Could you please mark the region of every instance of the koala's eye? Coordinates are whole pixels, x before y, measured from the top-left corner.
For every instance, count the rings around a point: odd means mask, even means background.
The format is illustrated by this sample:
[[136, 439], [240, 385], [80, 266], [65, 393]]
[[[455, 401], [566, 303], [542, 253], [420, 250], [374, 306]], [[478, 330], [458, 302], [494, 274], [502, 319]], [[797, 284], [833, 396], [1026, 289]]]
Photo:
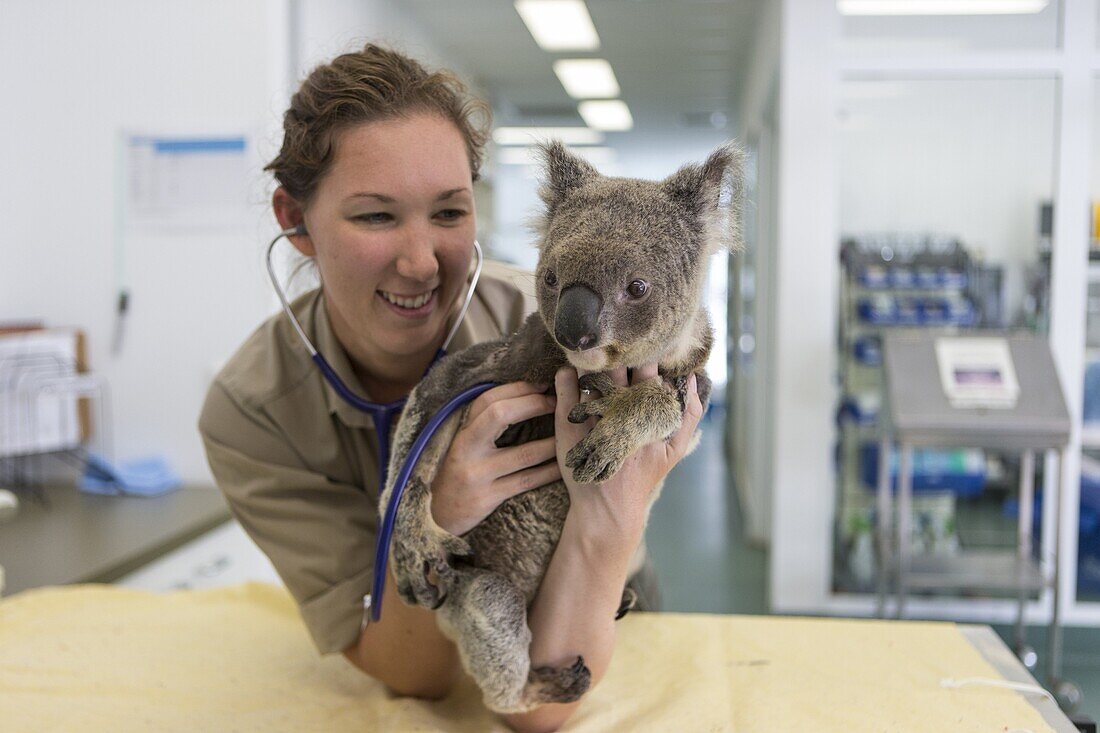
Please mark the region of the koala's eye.
[[635, 299], [639, 299], [645, 296], [648, 292], [650, 287], [649, 284], [642, 280], [634, 280], [627, 286], [626, 290], [631, 297]]
[[556, 274], [551, 270], [546, 270], [544, 277], [544, 281], [547, 286], [554, 287], [558, 285], [558, 280]]

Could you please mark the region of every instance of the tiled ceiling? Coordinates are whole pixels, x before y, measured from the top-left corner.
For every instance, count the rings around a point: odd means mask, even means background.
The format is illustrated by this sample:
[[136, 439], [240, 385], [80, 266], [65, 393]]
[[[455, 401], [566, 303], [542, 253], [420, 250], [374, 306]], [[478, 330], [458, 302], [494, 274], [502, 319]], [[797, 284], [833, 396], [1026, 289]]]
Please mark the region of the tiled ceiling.
[[509, 0], [406, 0], [406, 5], [432, 36], [491, 95], [498, 124], [582, 124], [575, 103], [566, 93], [552, 70], [552, 61], [561, 58], [605, 58], [611, 63], [635, 121], [635, 133], [645, 138], [696, 129], [714, 129], [713, 123], [734, 119], [742, 81], [752, 49], [752, 37], [759, 0], [588, 0], [587, 6], [601, 40], [601, 48], [595, 52], [551, 53], [539, 48]]

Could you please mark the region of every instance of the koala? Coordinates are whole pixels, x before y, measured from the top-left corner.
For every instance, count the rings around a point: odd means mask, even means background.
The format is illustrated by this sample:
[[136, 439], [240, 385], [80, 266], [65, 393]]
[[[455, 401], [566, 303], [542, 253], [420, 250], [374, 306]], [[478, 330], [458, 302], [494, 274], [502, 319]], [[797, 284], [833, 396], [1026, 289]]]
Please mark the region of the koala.
[[[719, 147], [702, 165], [687, 165], [662, 182], [606, 177], [555, 141], [540, 146], [545, 179], [539, 193], [545, 207], [534, 223], [540, 252], [536, 271], [538, 308], [515, 333], [499, 340], [478, 344], [441, 360], [410, 395], [395, 432], [388, 481], [380, 498], [382, 514], [394, 489], [393, 481], [421, 430], [444, 403], [464, 389], [482, 382], [552, 384], [557, 369], [568, 364], [581, 371], [580, 387], [599, 392], [598, 398], [577, 404], [568, 417], [573, 423], [598, 418], [593, 430], [567, 453], [566, 465], [578, 483], [602, 482], [613, 476], [636, 449], [650, 442], [669, 439], [681, 427], [689, 375], [696, 374], [699, 397], [706, 407], [711, 385], [703, 370], [714, 338], [701, 298], [710, 254], [721, 248], [739, 248], [742, 153], [733, 143]], [[571, 500], [562, 480], [512, 497], [462, 537], [451, 535], [432, 521], [430, 486], [465, 413], [462, 409], [445, 421], [426, 447], [409, 480], [396, 515], [391, 567], [402, 601], [436, 610], [438, 626], [456, 645], [465, 668], [481, 688], [486, 707], [499, 713], [523, 712], [547, 703], [573, 702], [586, 692], [592, 679], [582, 657], [564, 667], [532, 667], [528, 652], [531, 638], [526, 616], [557, 544]], [[509, 426], [496, 445], [517, 445], [554, 434], [552, 414]], [[660, 378], [627, 387], [616, 385], [605, 372], [620, 366], [632, 367], [658, 362]]]

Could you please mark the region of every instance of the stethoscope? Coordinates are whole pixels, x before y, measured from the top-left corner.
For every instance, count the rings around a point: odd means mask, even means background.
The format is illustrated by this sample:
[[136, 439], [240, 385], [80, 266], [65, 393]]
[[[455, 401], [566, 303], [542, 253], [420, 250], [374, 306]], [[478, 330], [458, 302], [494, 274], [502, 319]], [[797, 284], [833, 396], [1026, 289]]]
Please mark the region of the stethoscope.
[[[308, 234], [303, 223], [295, 227], [281, 231], [271, 241], [266, 252], [266, 265], [271, 282], [285, 313], [302, 343], [325, 379], [344, 401], [352, 406], [370, 415], [376, 431], [379, 450], [379, 492], [383, 490], [386, 484], [390, 454], [390, 430], [394, 419], [405, 407], [406, 397], [387, 403], [373, 402], [358, 395], [345, 384], [307, 336], [293, 312], [273, 266], [272, 253], [280, 238]], [[481, 383], [468, 388], [451, 400], [433, 416], [415, 441], [405, 462], [400, 469], [380, 527], [376, 546], [374, 575], [372, 593], [364, 596], [364, 607], [370, 611], [370, 621], [380, 620], [385, 573], [397, 510], [413, 468], [428, 442], [442, 423], [457, 409], [495, 385], [491, 383]], [[441, 347], [434, 356], [428, 370], [444, 356], [466, 315], [482, 272], [483, 254], [479, 244], [475, 239], [474, 246], [477, 257], [475, 271], [459, 314]]]

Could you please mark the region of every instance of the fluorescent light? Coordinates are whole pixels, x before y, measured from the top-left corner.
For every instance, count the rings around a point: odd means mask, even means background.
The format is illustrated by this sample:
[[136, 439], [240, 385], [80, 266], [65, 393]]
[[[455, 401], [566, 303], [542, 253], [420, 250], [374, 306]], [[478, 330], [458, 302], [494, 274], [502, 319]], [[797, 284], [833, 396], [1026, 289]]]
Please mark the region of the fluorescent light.
[[[499, 164], [508, 165], [537, 166], [541, 164], [536, 148], [530, 147], [514, 147], [501, 149], [494, 158]], [[615, 151], [611, 147], [591, 147], [569, 148], [570, 152], [587, 161], [598, 168], [604, 168], [614, 163], [616, 159]]]
[[1049, 0], [837, 0], [837, 8], [843, 15], [974, 15], [997, 14], [1030, 14], [1042, 12], [1049, 5]]
[[589, 51], [599, 49], [600, 41], [585, 4], [582, 0], [515, 0], [514, 6], [539, 46], [546, 51], [571, 51], [578, 50]]
[[600, 101], [584, 101], [579, 103], [578, 108], [579, 113], [589, 127], [597, 130], [614, 131], [630, 130], [633, 126], [633, 120], [627, 104], [620, 100], [602, 100]]
[[620, 96], [620, 89], [611, 66], [605, 59], [578, 59], [576, 60], [558, 60], [553, 63], [553, 69], [568, 94], [575, 99], [612, 98]]
[[542, 140], [558, 139], [567, 145], [595, 145], [603, 142], [604, 136], [602, 132], [584, 127], [499, 127], [493, 131], [493, 141], [500, 145], [522, 145], [526, 146]]

